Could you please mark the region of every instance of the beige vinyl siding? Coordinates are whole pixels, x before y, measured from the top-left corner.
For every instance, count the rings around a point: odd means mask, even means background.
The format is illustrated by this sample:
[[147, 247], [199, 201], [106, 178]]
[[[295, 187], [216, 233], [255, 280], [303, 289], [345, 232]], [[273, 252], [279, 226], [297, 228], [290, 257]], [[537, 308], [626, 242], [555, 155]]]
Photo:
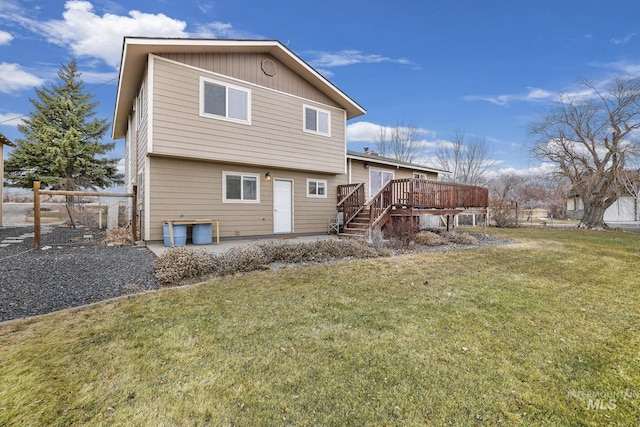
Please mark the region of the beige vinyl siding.
[[[325, 104], [317, 104], [305, 99], [211, 74], [155, 57], [154, 61], [153, 108], [154, 113], [153, 130], [153, 153], [158, 154], [208, 160], [259, 165], [266, 167], [289, 168], [334, 174], [345, 173], [345, 121], [344, 110]], [[200, 86], [200, 77], [210, 78], [220, 82], [251, 90], [251, 125], [199, 116]], [[311, 134], [303, 131], [303, 108], [304, 104], [330, 111], [331, 115], [331, 137]]]
[[[266, 168], [244, 165], [228, 164], [153, 156], [149, 158], [151, 170], [150, 179], [150, 233], [146, 240], [163, 240], [162, 224], [165, 220], [179, 218], [211, 218], [220, 220], [221, 237], [236, 237], [266, 235], [273, 235], [273, 183], [275, 179], [284, 179], [293, 180], [294, 195], [293, 202], [294, 218], [293, 227], [295, 233], [326, 233], [328, 219], [335, 216], [338, 179], [335, 175], [322, 175], [290, 170], [270, 169], [271, 181], [264, 180]], [[260, 175], [260, 203], [222, 203], [222, 172], [254, 173]], [[324, 179], [328, 181], [327, 198], [306, 198], [306, 178]]]
[[126, 141], [127, 146], [126, 151], [128, 171], [128, 182], [132, 185], [137, 183], [137, 174], [143, 170], [148, 150], [148, 130], [149, 116], [148, 93], [148, 83], [146, 77], [142, 81], [138, 94], [139, 102], [134, 102], [134, 104], [141, 104], [142, 108], [138, 107], [135, 111], [132, 111], [129, 122], [130, 126], [127, 132]]
[[[324, 104], [337, 106], [325, 95], [284, 65], [274, 57], [268, 54], [260, 53], [251, 54], [231, 53], [205, 53], [197, 54], [193, 53], [181, 54], [172, 53], [158, 55], [172, 60], [216, 73], [228, 76], [257, 85], [318, 102]], [[275, 75], [269, 76], [262, 71], [262, 60], [271, 60], [275, 65]]]
[[351, 183], [365, 183], [365, 187], [368, 195], [370, 189], [369, 185], [370, 181], [370, 175], [369, 173], [371, 169], [390, 172], [394, 173], [394, 179], [413, 178], [413, 173], [416, 172], [426, 174], [428, 180], [437, 181], [437, 173], [419, 171], [414, 169], [410, 169], [402, 167], [397, 167], [381, 164], [377, 164], [372, 161], [367, 162], [368, 164], [368, 168], [364, 168], [364, 161], [352, 159], [350, 159], [351, 165]]
[[[138, 185], [138, 198], [137, 205], [138, 211], [143, 213], [139, 218], [138, 222], [141, 232], [145, 229], [146, 219], [144, 212], [146, 209], [146, 203], [147, 181], [145, 168], [147, 155], [149, 149], [148, 145], [149, 139], [149, 116], [150, 112], [149, 97], [149, 86], [146, 71], [138, 91], [137, 102], [134, 101], [134, 105], [138, 104], [136, 108], [132, 113], [130, 122], [131, 126], [127, 132], [129, 136], [128, 141], [132, 146], [130, 152], [136, 159], [132, 159], [133, 169], [129, 172], [131, 181], [131, 185]], [[142, 174], [142, 182], [139, 181], [140, 174]]]

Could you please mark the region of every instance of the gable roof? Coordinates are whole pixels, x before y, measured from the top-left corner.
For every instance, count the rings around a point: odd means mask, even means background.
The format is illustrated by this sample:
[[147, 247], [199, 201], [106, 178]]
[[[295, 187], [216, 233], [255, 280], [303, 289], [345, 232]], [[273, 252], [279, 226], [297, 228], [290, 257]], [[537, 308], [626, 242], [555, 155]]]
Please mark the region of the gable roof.
[[15, 147], [15, 144], [13, 143], [6, 137], [2, 134], [0, 132], [0, 143], [4, 145], [9, 145], [7, 146]]
[[452, 172], [445, 170], [426, 166], [408, 162], [401, 161], [382, 156], [378, 154], [373, 154], [370, 152], [364, 152], [364, 153], [347, 150], [347, 159], [352, 159], [391, 166], [398, 168], [400, 167], [427, 172], [442, 174], [449, 174]]
[[269, 53], [322, 92], [347, 111], [347, 120], [365, 114], [366, 110], [349, 97], [280, 42], [276, 40], [241, 40], [217, 39], [162, 38], [126, 37], [124, 39], [114, 117], [113, 130], [114, 139], [125, 137], [128, 116], [133, 106], [133, 100], [137, 94], [139, 84], [145, 68], [148, 55], [155, 53], [208, 53], [212, 52], [255, 53]]

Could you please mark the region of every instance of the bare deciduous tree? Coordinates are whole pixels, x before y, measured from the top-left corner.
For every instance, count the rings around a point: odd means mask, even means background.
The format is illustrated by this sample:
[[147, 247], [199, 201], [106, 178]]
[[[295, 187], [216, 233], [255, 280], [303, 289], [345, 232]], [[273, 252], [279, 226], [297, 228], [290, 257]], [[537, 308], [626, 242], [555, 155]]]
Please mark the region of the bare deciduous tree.
[[448, 181], [476, 185], [483, 183], [486, 179], [487, 173], [493, 165], [492, 154], [485, 138], [481, 137], [466, 137], [462, 130], [456, 129], [452, 142], [445, 142], [440, 144], [437, 150], [436, 154], [440, 167], [451, 172], [451, 176], [443, 176], [443, 180]]
[[380, 155], [401, 161], [410, 163], [415, 161], [421, 157], [423, 153], [424, 148], [419, 138], [419, 130], [410, 122], [407, 126], [403, 122], [398, 121], [395, 127], [391, 128], [381, 126], [379, 133], [375, 139], [375, 145]]
[[543, 115], [541, 119], [531, 125], [531, 133], [539, 138], [532, 151], [536, 158], [550, 161], [557, 165], [561, 174], [567, 178], [583, 200], [584, 206], [584, 213], [579, 226], [583, 228], [606, 228], [603, 218], [606, 209], [613, 204], [622, 191], [623, 174], [628, 163], [639, 155], [640, 144], [637, 138], [637, 131], [640, 127], [640, 80], [616, 79], [600, 90], [593, 82], [584, 81], [583, 85], [592, 93], [593, 97], [561, 95], [558, 106]]
[[489, 206], [491, 214], [491, 218], [495, 223], [497, 227], [509, 227], [517, 225], [517, 209], [518, 197], [517, 193], [519, 188], [523, 182], [523, 178], [515, 174], [502, 174], [490, 180], [489, 185]]
[[490, 206], [493, 220], [498, 227], [505, 227], [517, 225], [519, 219], [531, 220], [531, 215], [534, 209], [541, 208], [545, 209], [548, 215], [552, 215], [556, 218], [560, 217], [564, 211], [568, 186], [564, 178], [546, 174], [504, 172], [499, 175], [492, 177], [488, 182], [490, 201]]

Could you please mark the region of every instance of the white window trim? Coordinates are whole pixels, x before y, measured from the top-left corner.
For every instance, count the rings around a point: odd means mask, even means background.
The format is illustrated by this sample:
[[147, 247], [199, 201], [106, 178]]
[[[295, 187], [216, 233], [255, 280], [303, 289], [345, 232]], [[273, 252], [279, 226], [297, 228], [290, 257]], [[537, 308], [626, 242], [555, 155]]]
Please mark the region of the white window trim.
[[[328, 190], [327, 180], [307, 178], [306, 183], [306, 193], [307, 197], [314, 198], [327, 198], [327, 194]], [[324, 185], [325, 190], [325, 194], [324, 195], [314, 194], [309, 193], [309, 184], [310, 182], [323, 183]]]
[[[302, 127], [304, 132], [327, 137], [331, 137], [331, 112], [328, 110], [322, 109], [311, 105], [303, 104], [302, 115], [303, 120], [302, 123]], [[311, 109], [316, 111], [316, 116], [318, 112], [326, 113], [328, 116], [328, 132], [322, 132], [315, 130], [310, 130], [306, 128], [306, 109]], [[318, 123], [317, 119], [315, 123]]]
[[[223, 203], [260, 203], [260, 176], [259, 174], [243, 172], [227, 171], [222, 171], [222, 187]], [[227, 199], [227, 186], [226, 184], [227, 176], [255, 177], [257, 185], [256, 192], [256, 200], [232, 199]]]
[[[201, 117], [210, 118], [242, 124], [251, 125], [252, 95], [251, 90], [246, 88], [221, 81], [201, 76], [200, 78], [199, 97], [199, 114]], [[225, 87], [226, 89], [230, 88], [247, 93], [247, 120], [239, 119], [207, 113], [205, 111], [205, 83], [210, 83]], [[228, 114], [228, 104], [226, 107], [226, 114]], [[227, 103], [229, 98], [227, 94]]]

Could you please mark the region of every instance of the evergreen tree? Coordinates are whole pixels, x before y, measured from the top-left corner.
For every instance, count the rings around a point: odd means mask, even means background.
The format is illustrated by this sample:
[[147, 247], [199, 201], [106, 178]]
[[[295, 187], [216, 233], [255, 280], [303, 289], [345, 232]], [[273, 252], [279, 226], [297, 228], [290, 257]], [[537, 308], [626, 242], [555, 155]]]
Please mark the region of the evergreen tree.
[[106, 143], [100, 142], [109, 128], [107, 119], [95, 119], [97, 102], [91, 102], [93, 95], [84, 92], [84, 86], [77, 68], [77, 61], [73, 60], [67, 65], [63, 64], [57, 74], [63, 83], [49, 87], [35, 88], [37, 99], [29, 99], [35, 109], [17, 128], [25, 137], [15, 141], [16, 145], [5, 164], [5, 174], [8, 185], [14, 187], [31, 188], [34, 181], [40, 181], [42, 187], [57, 190], [72, 190], [106, 188], [113, 184], [123, 183], [123, 176], [117, 172], [118, 159], [107, 158], [106, 153], [114, 149], [115, 143]]

